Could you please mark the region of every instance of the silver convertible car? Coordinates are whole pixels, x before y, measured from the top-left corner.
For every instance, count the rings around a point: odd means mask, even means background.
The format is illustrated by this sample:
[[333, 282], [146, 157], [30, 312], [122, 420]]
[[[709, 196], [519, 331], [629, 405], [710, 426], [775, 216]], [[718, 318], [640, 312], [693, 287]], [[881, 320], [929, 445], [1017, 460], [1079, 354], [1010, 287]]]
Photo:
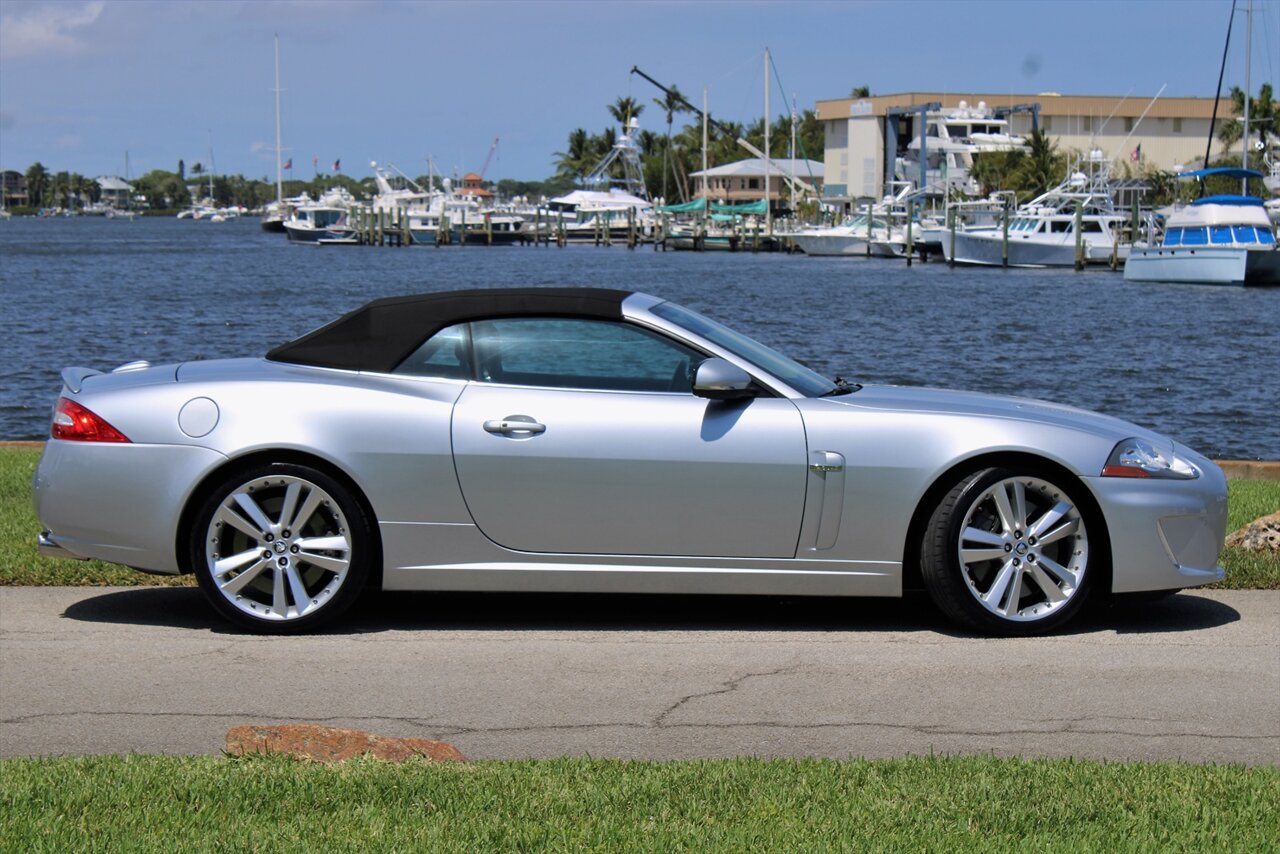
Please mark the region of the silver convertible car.
[[194, 573], [214, 609], [245, 628], [266, 632], [306, 632], [341, 614], [364, 589], [690, 593], [893, 597], [922, 584], [941, 611], [970, 630], [997, 635], [1045, 633], [1071, 619], [1093, 593], [1175, 590], [1217, 581], [1226, 521], [1226, 482], [1218, 466], [1184, 446], [1122, 420], [1043, 402], [919, 388], [864, 386], [828, 379], [695, 311], [646, 294], [608, 289], [468, 290], [377, 300], [260, 358], [125, 365], [109, 373], [68, 367], [34, 485], [42, 554], [95, 558], [155, 573]]

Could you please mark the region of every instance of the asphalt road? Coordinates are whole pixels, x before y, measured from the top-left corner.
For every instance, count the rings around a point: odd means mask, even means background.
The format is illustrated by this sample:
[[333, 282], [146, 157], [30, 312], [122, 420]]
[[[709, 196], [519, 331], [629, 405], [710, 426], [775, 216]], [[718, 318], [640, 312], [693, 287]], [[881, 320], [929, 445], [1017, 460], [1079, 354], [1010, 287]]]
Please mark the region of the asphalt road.
[[472, 758], [548, 757], [567, 754], [637, 758], [764, 756], [886, 757], [934, 752], [1280, 764], [1280, 592], [1185, 593], [1156, 604], [1129, 604], [1091, 613], [1072, 633], [1034, 640], [986, 640], [955, 634], [920, 601], [432, 594], [384, 594], [368, 599], [335, 632], [299, 639], [239, 635], [211, 614], [195, 588], [0, 588], [0, 755], [219, 752], [227, 728], [242, 723], [312, 722], [447, 740]]

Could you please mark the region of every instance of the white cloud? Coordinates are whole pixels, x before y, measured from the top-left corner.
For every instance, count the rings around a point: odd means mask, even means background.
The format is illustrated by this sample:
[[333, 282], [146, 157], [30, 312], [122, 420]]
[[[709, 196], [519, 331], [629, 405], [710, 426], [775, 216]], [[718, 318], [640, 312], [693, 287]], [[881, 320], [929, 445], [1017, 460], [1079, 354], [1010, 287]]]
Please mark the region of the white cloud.
[[76, 149], [80, 147], [82, 141], [79, 135], [72, 133], [60, 135], [56, 140], [56, 145], [61, 149]]
[[103, 0], [92, 0], [92, 2], [71, 4], [54, 4], [50, 3], [21, 7], [0, 16], [0, 56], [11, 58], [79, 51], [84, 45], [75, 32], [96, 22], [105, 7]]

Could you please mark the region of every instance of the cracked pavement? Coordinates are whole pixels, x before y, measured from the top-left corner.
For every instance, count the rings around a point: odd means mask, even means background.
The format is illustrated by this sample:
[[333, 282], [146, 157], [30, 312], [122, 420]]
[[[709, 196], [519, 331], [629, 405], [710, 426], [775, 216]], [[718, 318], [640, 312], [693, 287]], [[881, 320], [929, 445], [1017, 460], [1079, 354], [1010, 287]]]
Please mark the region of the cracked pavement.
[[142, 752], [185, 754], [219, 753], [231, 725], [309, 722], [450, 741], [472, 759], [582, 755], [645, 758], [764, 756], [888, 757], [929, 752], [1262, 764], [1280, 763], [1280, 591], [1186, 592], [1155, 604], [1123, 603], [1088, 613], [1069, 632], [1044, 639], [990, 640], [955, 633], [917, 596], [906, 600], [386, 593], [369, 596], [331, 632], [292, 639], [239, 634], [216, 617], [193, 588], [0, 588], [0, 756]]

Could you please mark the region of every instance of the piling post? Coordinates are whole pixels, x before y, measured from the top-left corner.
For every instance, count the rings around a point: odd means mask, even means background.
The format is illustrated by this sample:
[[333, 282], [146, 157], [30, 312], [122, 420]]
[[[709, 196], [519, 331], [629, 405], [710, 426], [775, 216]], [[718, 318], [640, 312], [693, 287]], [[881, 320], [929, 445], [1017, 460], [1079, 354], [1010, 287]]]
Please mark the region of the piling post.
[[1009, 265], [1009, 212], [1007, 201], [1002, 207], [1001, 219], [1002, 223], [1002, 267], [1007, 268]]
[[912, 267], [914, 246], [913, 234], [914, 204], [912, 200], [908, 200], [907, 205], [907, 213], [905, 243], [905, 255], [908, 268]]
[[947, 261], [950, 268], [954, 268], [955, 264], [956, 221], [956, 212], [954, 208], [948, 208], [947, 214], [949, 234], [949, 245], [950, 249]]
[[866, 210], [867, 224], [866, 257], [871, 257], [871, 243], [873, 239], [873, 205], [868, 201]]
[[490, 211], [486, 211], [484, 216], [486, 235], [486, 245], [492, 246], [493, 240], [491, 212]]
[[1082, 271], [1085, 265], [1084, 252], [1083, 230], [1082, 228], [1083, 206], [1078, 204], [1075, 211], [1074, 226], [1075, 248], [1075, 270]]

